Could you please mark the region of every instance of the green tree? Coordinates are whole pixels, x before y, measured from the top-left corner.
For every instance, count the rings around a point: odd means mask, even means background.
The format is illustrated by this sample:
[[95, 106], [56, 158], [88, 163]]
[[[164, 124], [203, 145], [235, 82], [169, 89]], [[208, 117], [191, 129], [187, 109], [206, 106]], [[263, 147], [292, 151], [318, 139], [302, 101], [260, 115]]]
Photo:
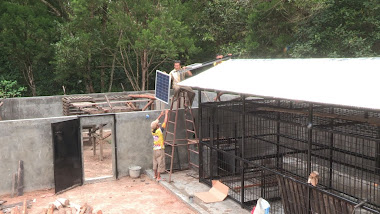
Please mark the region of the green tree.
[[102, 52], [104, 48], [103, 39], [105, 37], [102, 23], [104, 14], [104, 6], [109, 1], [101, 0], [93, 0], [89, 1], [83, 0], [74, 0], [67, 2], [69, 9], [68, 19], [63, 23], [58, 25], [60, 36], [60, 40], [55, 45], [55, 52], [56, 80], [60, 81], [67, 87], [69, 91], [76, 93], [93, 93], [97, 91], [104, 91], [104, 73], [99, 74], [100, 69], [103, 73], [105, 69], [99, 66], [104, 65], [103, 61], [106, 57]]
[[177, 58], [185, 58], [197, 51], [193, 40], [190, 35], [190, 29], [181, 21], [181, 1], [173, 0], [160, 1], [152, 0], [142, 0], [140, 1], [126, 0], [117, 2], [112, 9], [113, 12], [110, 18], [112, 21], [112, 32], [118, 36], [117, 49], [113, 54], [118, 55], [116, 59], [118, 63], [123, 69], [131, 85], [134, 90], [146, 90], [147, 88], [149, 77], [156, 69], [164, 63]]
[[259, 0], [250, 0], [253, 6], [248, 18], [247, 25], [248, 23], [249, 32], [246, 38], [246, 45], [250, 52], [251, 56], [256, 57], [270, 58], [289, 57], [287, 49], [292, 46], [297, 39], [296, 33], [298, 29], [298, 24], [306, 22], [314, 15], [317, 14], [324, 9], [325, 2], [329, 0], [275, 0], [271, 1]]
[[25, 89], [27, 88], [18, 86], [17, 81], [11, 81], [2, 79], [1, 81], [0, 79], [0, 98], [4, 98], [19, 97], [23, 94], [21, 93], [27, 90]]
[[38, 85], [46, 80], [43, 78], [47, 76], [41, 73], [49, 74], [50, 59], [53, 54], [53, 50], [50, 44], [54, 41], [55, 37], [54, 29], [56, 16], [50, 14], [45, 5], [38, 1], [26, 0], [9, 0], [0, 2], [0, 58], [7, 63], [0, 67], [0, 76], [11, 76], [10, 72], [16, 72], [22, 74], [12, 74], [20, 80], [22, 76], [29, 88], [32, 96], [36, 96], [39, 90]]
[[246, 51], [244, 40], [247, 35], [248, 30], [247, 21], [248, 14], [252, 6], [250, 1], [213, 0], [191, 0], [185, 2], [185, 20], [192, 29], [193, 33], [197, 39], [196, 43], [202, 50], [201, 54], [193, 57], [201, 59], [213, 59], [216, 53], [220, 53], [224, 54], [229, 53], [244, 55]]
[[292, 57], [363, 57], [380, 56], [380, 0], [364, 0], [360, 1], [352, 0], [336, 0], [326, 2], [325, 9], [318, 14], [310, 18], [308, 21], [301, 24], [296, 34], [298, 40], [290, 51]]

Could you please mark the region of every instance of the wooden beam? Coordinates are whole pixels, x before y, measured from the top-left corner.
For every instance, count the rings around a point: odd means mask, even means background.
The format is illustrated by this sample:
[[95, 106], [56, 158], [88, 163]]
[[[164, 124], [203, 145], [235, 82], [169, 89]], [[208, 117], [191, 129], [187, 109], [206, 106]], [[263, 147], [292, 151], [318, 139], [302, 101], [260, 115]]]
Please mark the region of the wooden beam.
[[21, 196], [23, 195], [23, 191], [24, 185], [23, 187], [24, 181], [24, 170], [23, 161], [21, 160], [20, 159], [19, 164], [17, 178], [17, 196]]
[[27, 214], [27, 201], [28, 200], [24, 199], [22, 210], [22, 214]]
[[148, 102], [142, 109], [142, 111], [145, 111], [152, 103], [153, 105], [154, 100], [152, 100]]
[[154, 100], [155, 100], [157, 99], [153, 96], [155, 95], [149, 94], [129, 94], [128, 97], [135, 98], [146, 98]]
[[12, 185], [12, 191], [11, 196], [12, 198], [16, 196], [17, 194], [17, 173], [15, 173], [13, 174]]
[[101, 135], [99, 136], [102, 140], [99, 141], [100, 145], [100, 153], [99, 160], [102, 161], [103, 161], [103, 125], [101, 125], [100, 132], [99, 134]]

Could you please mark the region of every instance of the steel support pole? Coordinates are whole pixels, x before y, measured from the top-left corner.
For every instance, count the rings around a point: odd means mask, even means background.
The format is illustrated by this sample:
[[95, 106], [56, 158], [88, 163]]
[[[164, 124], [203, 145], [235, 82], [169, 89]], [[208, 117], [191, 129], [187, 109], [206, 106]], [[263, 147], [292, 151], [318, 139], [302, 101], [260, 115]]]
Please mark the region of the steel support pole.
[[201, 101], [202, 96], [201, 95], [202, 92], [199, 88], [198, 93], [198, 149], [199, 153], [198, 157], [199, 173], [199, 181], [204, 178], [203, 171], [203, 152], [202, 133], [202, 99]]
[[[308, 123], [307, 127], [308, 135], [308, 145], [307, 164], [307, 172], [308, 174], [311, 173], [311, 165], [312, 139], [313, 113], [313, 105], [311, 102], [309, 105]], [[307, 212], [310, 212], [310, 206], [311, 190], [309, 185], [308, 184], [307, 193]]]
[[[242, 136], [241, 141], [242, 139], [241, 146], [241, 158], [245, 159], [245, 145], [246, 127], [246, 114], [245, 110], [246, 110], [245, 106], [246, 104], [245, 95], [242, 95]], [[245, 193], [244, 182], [244, 176], [245, 168], [244, 163], [242, 160], [240, 165], [241, 165], [242, 168], [241, 171], [241, 205], [243, 208], [244, 204], [244, 197]]]

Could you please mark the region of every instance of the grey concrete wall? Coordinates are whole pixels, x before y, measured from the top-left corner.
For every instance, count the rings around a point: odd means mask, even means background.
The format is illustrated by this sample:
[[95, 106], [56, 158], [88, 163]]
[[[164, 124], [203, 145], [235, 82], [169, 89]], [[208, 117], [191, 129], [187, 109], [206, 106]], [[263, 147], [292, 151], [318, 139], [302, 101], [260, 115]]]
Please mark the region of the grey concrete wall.
[[[68, 117], [62, 117], [39, 119], [0, 121], [0, 179], [0, 195], [11, 193], [12, 176], [17, 170], [19, 160], [23, 160], [25, 169], [24, 186], [26, 192], [35, 190], [39, 190], [49, 188], [54, 188], [53, 141], [52, 143], [51, 123], [59, 122], [77, 118], [75, 115]], [[106, 122], [115, 127], [114, 137], [117, 147], [117, 170], [120, 177], [129, 175], [129, 166], [138, 165], [144, 169], [148, 169], [152, 168], [153, 141], [150, 128], [150, 123], [157, 118], [161, 111], [153, 111], [119, 113], [115, 115], [116, 121], [113, 122], [113, 115], [105, 115], [84, 117], [80, 117], [81, 125], [85, 125]], [[181, 163], [187, 165], [187, 151], [185, 145], [180, 150]], [[183, 123], [178, 123], [179, 137], [183, 139], [185, 135]], [[196, 109], [194, 109], [194, 117], [197, 118]], [[180, 119], [184, 110], [180, 110]], [[145, 117], [149, 114], [149, 118]]]
[[[54, 188], [53, 144], [52, 142], [51, 123], [59, 122], [76, 118], [76, 116], [72, 116], [50, 117], [51, 116], [60, 116], [62, 112], [61, 100], [62, 96], [57, 96], [53, 97], [39, 97], [7, 99], [0, 112], [4, 118], [4, 114], [15, 116], [12, 120], [0, 121], [0, 195], [11, 193], [12, 176], [17, 170], [19, 160], [24, 160], [25, 176], [24, 182], [25, 191], [30, 191], [50, 188]], [[150, 123], [157, 118], [161, 111], [152, 111], [119, 113], [115, 115], [116, 121], [112, 123], [115, 129], [115, 141], [117, 145], [117, 170], [120, 177], [129, 175], [128, 168], [133, 165], [138, 165], [145, 169], [152, 168], [152, 145], [153, 141], [150, 131]], [[187, 153], [186, 146], [181, 146], [179, 150], [182, 166], [187, 165]], [[205, 91], [202, 95], [202, 102], [212, 101], [215, 93]], [[81, 119], [82, 126], [93, 121], [101, 122], [101, 116], [97, 119], [92, 114], [91, 119]], [[179, 138], [185, 138], [184, 126], [183, 121], [178, 123]], [[33, 117], [45, 117], [47, 116], [51, 118], [14, 120], [18, 118]], [[197, 110], [193, 109], [195, 119], [197, 119]], [[183, 110], [180, 110], [179, 118], [183, 118]], [[197, 106], [197, 96], [196, 98], [193, 106]], [[97, 94], [104, 97], [104, 94]], [[148, 120], [145, 115], [149, 115]]]
[[[3, 106], [0, 107], [0, 115], [3, 120], [13, 120], [26, 119], [37, 118], [58, 117], [63, 116], [62, 98], [65, 96], [51, 96], [31, 97], [13, 98], [5, 99]], [[81, 94], [82, 96], [89, 95], [96, 98], [103, 97], [106, 95], [110, 96], [115, 95], [137, 94], [148, 93], [154, 93], [154, 91], [148, 91], [136, 92], [133, 91], [129, 92], [119, 92], [107, 93], [85, 94]], [[77, 96], [75, 95], [68, 95], [71, 96]]]
[[[31, 97], [13, 98], [5, 99], [3, 106], [0, 107], [0, 115], [3, 120], [15, 120], [24, 119], [39, 118], [58, 117], [63, 116], [62, 98], [65, 96], [51, 96]], [[112, 96], [113, 95], [139, 94], [148, 93], [154, 93], [154, 91], [131, 91], [127, 92], [100, 93], [92, 94], [79, 94], [78, 96], [83, 95], [89, 95], [96, 98], [104, 97], [104, 95]], [[202, 91], [202, 102], [209, 102], [213, 100], [217, 94], [214, 92], [208, 92]], [[169, 105], [157, 100], [155, 103], [157, 109], [166, 109], [171, 107]], [[223, 95], [221, 100], [226, 100], [237, 97], [232, 95]], [[198, 96], [195, 96], [193, 104], [193, 108], [198, 107]], [[198, 93], [197, 89], [195, 92]], [[77, 96], [75, 95], [69, 95], [72, 96]]]
[[24, 190], [29, 191], [55, 187], [54, 186], [53, 153], [51, 127], [51, 123], [72, 119], [77, 117], [66, 117], [64, 118], [58, 118], [40, 119], [26, 120], [0, 121], [0, 195], [12, 192], [11, 191], [12, 179], [13, 174], [17, 172], [19, 159], [24, 161]]
[[[138, 165], [145, 169], [152, 169], [153, 141], [150, 128], [150, 123], [158, 117], [161, 111], [151, 111], [149, 112], [138, 112], [122, 113], [116, 114], [116, 130], [117, 152], [118, 168], [119, 176], [125, 176], [129, 174], [128, 170], [130, 166]], [[187, 165], [187, 153], [186, 146], [182, 146], [179, 149], [181, 165]], [[177, 136], [182, 139], [185, 138], [184, 123], [178, 123], [177, 131], [179, 129]], [[183, 117], [183, 110], [180, 110], [179, 117]], [[196, 119], [197, 116], [196, 109], [193, 114]], [[163, 116], [160, 121], [163, 122], [164, 118]], [[166, 158], [168, 165], [169, 158]], [[146, 115], [150, 115], [148, 119]]]

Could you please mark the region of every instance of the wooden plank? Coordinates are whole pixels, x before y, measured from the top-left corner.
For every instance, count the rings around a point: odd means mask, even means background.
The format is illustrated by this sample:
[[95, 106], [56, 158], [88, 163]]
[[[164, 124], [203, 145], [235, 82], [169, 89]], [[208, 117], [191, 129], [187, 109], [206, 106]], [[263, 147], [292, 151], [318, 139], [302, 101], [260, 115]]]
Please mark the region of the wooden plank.
[[154, 100], [156, 100], [155, 96], [152, 94], [129, 94], [128, 96], [132, 98], [148, 98]]
[[24, 170], [23, 161], [21, 160], [20, 159], [19, 164], [17, 178], [17, 196], [21, 196], [23, 195], [23, 191], [24, 185], [23, 187], [24, 181]]
[[15, 207], [13, 207], [11, 211], [11, 214], [20, 214], [20, 212], [17, 206]]
[[291, 214], [292, 213], [298, 213], [297, 207], [295, 206], [295, 202], [296, 203], [294, 194], [293, 185], [291, 183], [290, 179], [285, 179], [285, 185], [288, 192], [287, 198], [289, 205]]
[[112, 110], [112, 106], [106, 94], [105, 96], [107, 103]]
[[318, 197], [317, 190], [315, 189], [311, 189], [310, 203], [310, 207], [314, 214], [315, 213], [321, 213], [320, 207], [318, 205]]
[[299, 184], [298, 187], [300, 188], [301, 192], [301, 205], [303, 208], [305, 214], [311, 213], [307, 210], [307, 208], [308, 207], [307, 204], [308, 204], [307, 197], [307, 187], [305, 185]]
[[12, 198], [16, 196], [17, 194], [17, 173], [15, 173], [13, 174], [12, 185], [12, 191], [11, 196]]
[[347, 213], [352, 214], [354, 210], [355, 209], [353, 204], [351, 204], [347, 203]]
[[317, 200], [320, 210], [321, 213], [326, 213], [326, 208], [324, 204], [323, 195], [320, 191], [317, 191], [317, 195], [318, 199]]
[[334, 198], [330, 197], [332, 198], [329, 198], [329, 207], [331, 211], [331, 213], [335, 214], [336, 212], [337, 214], [336, 208], [335, 210]]
[[331, 210], [332, 210], [329, 203], [329, 199], [330, 199], [332, 198], [328, 197], [329, 196], [325, 194], [321, 194], [323, 195], [323, 199], [324, 205], [326, 212], [326, 214], [334, 214], [336, 213], [332, 213]]
[[54, 208], [55, 208], [53, 204], [50, 204], [48, 208], [47, 214], [53, 214], [54, 210]]
[[298, 191], [298, 187], [297, 183], [289, 179], [289, 180], [291, 184], [293, 189], [294, 199], [294, 205], [296, 208], [297, 213], [301, 214], [303, 213], [303, 209], [302, 209], [301, 205], [300, 201], [301, 203], [300, 195]]
[[[22, 206], [23, 204], [23, 202], [19, 202], [15, 203], [4, 205], [1, 206], [0, 209], [3, 209], [1, 210], [12, 208], [18, 206]], [[26, 201], [27, 203], [27, 207], [30, 208], [32, 203], [32, 200], [28, 200]]]
[[102, 124], [100, 129], [99, 133], [100, 131], [100, 136], [101, 140], [99, 141], [100, 145], [99, 147], [100, 149], [100, 155], [99, 157], [100, 161], [103, 161], [103, 141], [104, 143], [103, 138], [103, 126]]
[[154, 100], [152, 100], [148, 102], [142, 109], [142, 111], [145, 111], [152, 103], [153, 105]]
[[349, 212], [350, 203], [349, 205], [349, 203], [345, 201], [341, 201], [342, 211], [342, 213], [347, 214], [351, 214], [352, 212], [353, 211]]
[[27, 201], [28, 200], [24, 199], [22, 210], [22, 214], [27, 214]]
[[341, 214], [342, 212], [341, 203], [340, 205], [340, 200], [335, 198], [334, 199], [336, 213]]

